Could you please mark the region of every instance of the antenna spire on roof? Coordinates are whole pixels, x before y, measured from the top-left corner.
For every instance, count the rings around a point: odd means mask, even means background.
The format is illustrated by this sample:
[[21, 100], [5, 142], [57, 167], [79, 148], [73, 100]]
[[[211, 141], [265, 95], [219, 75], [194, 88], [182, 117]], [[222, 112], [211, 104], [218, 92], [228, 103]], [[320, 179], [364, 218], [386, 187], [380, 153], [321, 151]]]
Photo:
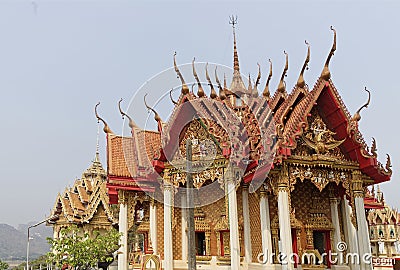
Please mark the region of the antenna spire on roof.
[[240, 73], [239, 62], [238, 54], [237, 50], [236, 41], [235, 26], [237, 23], [237, 16], [232, 15], [230, 18], [229, 24], [233, 25], [232, 26], [233, 31], [234, 45], [234, 72]]

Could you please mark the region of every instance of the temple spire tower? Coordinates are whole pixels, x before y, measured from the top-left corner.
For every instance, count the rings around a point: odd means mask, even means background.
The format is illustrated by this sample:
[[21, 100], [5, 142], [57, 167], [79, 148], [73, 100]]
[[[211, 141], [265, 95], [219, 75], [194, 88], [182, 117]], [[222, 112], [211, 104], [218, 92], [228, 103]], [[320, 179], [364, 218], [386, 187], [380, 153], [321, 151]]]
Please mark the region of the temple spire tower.
[[239, 96], [243, 93], [246, 93], [246, 88], [244, 83], [241, 77], [240, 70], [238, 53], [237, 48], [236, 35], [235, 26], [237, 23], [237, 16], [231, 16], [230, 18], [230, 22], [228, 22], [232, 25], [233, 31], [233, 41], [234, 45], [233, 56], [233, 76], [232, 81], [230, 86], [230, 90], [238, 96]]

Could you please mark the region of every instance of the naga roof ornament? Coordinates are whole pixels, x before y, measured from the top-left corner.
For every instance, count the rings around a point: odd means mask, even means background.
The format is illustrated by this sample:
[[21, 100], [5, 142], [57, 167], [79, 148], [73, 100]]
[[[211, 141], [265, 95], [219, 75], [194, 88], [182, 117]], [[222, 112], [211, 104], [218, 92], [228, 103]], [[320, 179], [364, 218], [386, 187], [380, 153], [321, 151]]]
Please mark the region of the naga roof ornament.
[[176, 61], [176, 51], [174, 54], [174, 67], [175, 71], [180, 79], [181, 81], [182, 87], [181, 92], [184, 96], [185, 95], [189, 93], [189, 89], [181, 73], [178, 68]]
[[287, 75], [286, 75], [288, 68], [288, 55], [286, 51], [284, 51], [285, 57], [286, 55], [286, 60], [284, 69], [282, 73], [280, 81], [278, 87], [277, 91], [283, 93], [287, 92], [286, 91], [286, 87], [284, 79]]
[[332, 47], [329, 54], [327, 58], [322, 72], [320, 77], [325, 80], [329, 80], [331, 76], [330, 70], [329, 69], [329, 65], [331, 57], [333, 56], [336, 50], [336, 30], [335, 30], [332, 25], [330, 28], [334, 33], [334, 39]]
[[257, 63], [258, 67], [258, 73], [256, 81], [253, 89], [252, 96], [254, 97], [258, 97], [258, 85], [260, 84], [261, 74], [261, 70], [260, 65], [261, 64]]
[[310, 44], [305, 39], [305, 44], [306, 44], [308, 48], [307, 49], [307, 55], [304, 63], [300, 73], [299, 77], [297, 81], [297, 87], [302, 88], [304, 88], [305, 84], [304, 76], [304, 71], [307, 70], [308, 70], [308, 64], [310, 60]]
[[122, 111], [121, 106], [122, 105], [120, 105], [123, 99], [121, 98], [118, 103], [118, 107], [121, 115], [122, 115], [122, 119], [125, 119], [123, 118], [127, 117], [129, 121], [129, 126], [132, 130], [132, 128], [137, 127], [137, 126], [130, 116], [126, 114], [126, 113]]
[[154, 114], [154, 120], [158, 122], [159, 124], [162, 121], [160, 116], [159, 115], [155, 110], [156, 109], [154, 109], [147, 104], [146, 99], [147, 94], [145, 94], [144, 97], [144, 103], [147, 109], [147, 110], [151, 110]]
[[359, 108], [353, 116], [351, 120], [352, 121], [359, 122], [361, 120], [361, 116], [360, 113], [363, 108], [368, 108], [368, 107], [370, 103], [371, 94], [369, 90], [365, 87], [365, 91], [369, 92], [368, 93], [368, 99], [366, 103]]
[[208, 86], [209, 85], [211, 90], [210, 95], [211, 98], [214, 99], [217, 97], [217, 94], [214, 88], [209, 75], [208, 70], [208, 63], [206, 63], [206, 67], [205, 70], [206, 74], [206, 78], [208, 82]]
[[97, 108], [100, 104], [100, 102], [98, 102], [95, 106], [95, 110], [94, 108], [96, 119], [97, 117], [98, 123], [99, 121], [103, 122], [104, 125], [103, 130], [106, 134], [113, 134], [112, 130], [109, 127], [105, 120], [98, 115]]
[[270, 58], [269, 61], [270, 65], [269, 72], [269, 73], [266, 83], [263, 93], [263, 95], [268, 101], [270, 97], [269, 84], [269, 83], [272, 77], [272, 62]]
[[171, 102], [175, 105], [176, 105], [179, 103], [177, 102], [174, 100], [173, 100], [172, 94], [173, 88], [169, 91], [169, 95]]
[[226, 99], [226, 95], [224, 89], [222, 87], [220, 82], [218, 78], [217, 71], [217, 65], [215, 68], [215, 78], [218, 85], [219, 91], [219, 96], [221, 100], [225, 100]]
[[198, 76], [196, 71], [195, 68], [194, 61], [195, 63], [195, 58], [193, 58], [192, 62], [192, 66], [193, 74], [196, 80], [198, 87], [198, 91], [197, 93], [198, 97], [204, 97], [205, 95], [205, 93], [201, 85], [201, 83]]

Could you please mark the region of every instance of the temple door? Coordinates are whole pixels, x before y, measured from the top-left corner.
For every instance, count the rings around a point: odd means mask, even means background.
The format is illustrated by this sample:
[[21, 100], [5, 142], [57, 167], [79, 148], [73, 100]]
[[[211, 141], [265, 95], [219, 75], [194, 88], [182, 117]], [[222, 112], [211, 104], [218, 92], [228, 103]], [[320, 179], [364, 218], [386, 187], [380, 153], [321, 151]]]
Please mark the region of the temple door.
[[328, 256], [331, 250], [330, 231], [314, 231], [313, 233], [314, 249], [318, 250], [318, 251], [323, 258], [323, 264], [327, 266], [329, 268], [331, 267], [331, 263]]

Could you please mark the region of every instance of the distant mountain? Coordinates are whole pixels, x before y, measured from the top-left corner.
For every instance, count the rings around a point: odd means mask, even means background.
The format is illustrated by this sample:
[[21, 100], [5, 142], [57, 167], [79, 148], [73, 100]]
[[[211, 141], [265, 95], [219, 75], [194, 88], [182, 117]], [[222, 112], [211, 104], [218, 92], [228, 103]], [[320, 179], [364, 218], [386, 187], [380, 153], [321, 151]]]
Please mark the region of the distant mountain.
[[[4, 224], [0, 224], [0, 259], [5, 260], [26, 260], [27, 238], [27, 227], [35, 223], [26, 224], [20, 225], [18, 230], [10, 225]], [[52, 229], [43, 225], [30, 229], [31, 238], [30, 243], [30, 247], [29, 258], [34, 259], [44, 254], [49, 251], [49, 246], [46, 240], [47, 237], [51, 237], [52, 233], [51, 234]]]

